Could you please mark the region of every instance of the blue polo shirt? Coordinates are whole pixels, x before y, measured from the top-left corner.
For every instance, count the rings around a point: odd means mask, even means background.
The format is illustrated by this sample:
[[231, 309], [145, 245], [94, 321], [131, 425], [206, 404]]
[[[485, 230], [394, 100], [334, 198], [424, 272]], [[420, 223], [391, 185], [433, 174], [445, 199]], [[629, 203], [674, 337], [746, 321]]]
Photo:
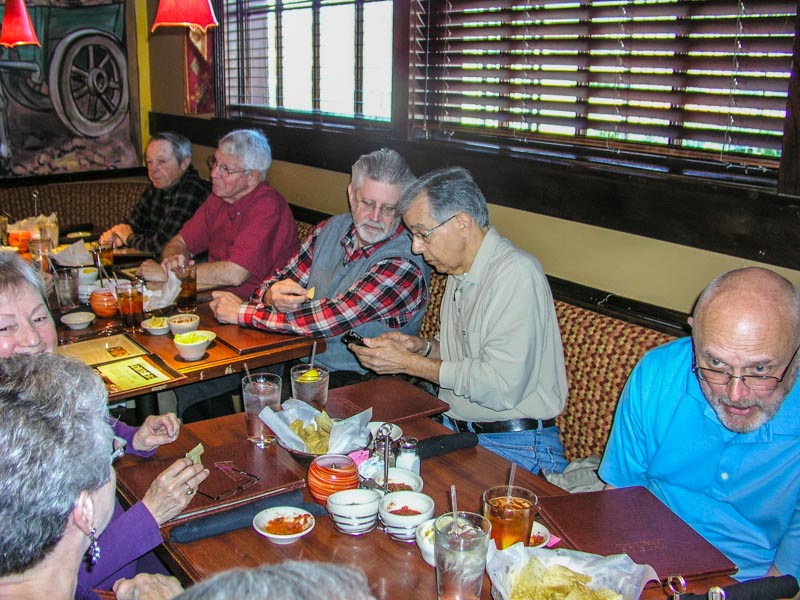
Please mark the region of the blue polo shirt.
[[775, 417], [755, 432], [742, 434], [732, 432], [723, 426], [706, 400], [695, 376], [691, 371], [692, 353], [691, 339], [687, 337], [671, 342], [648, 353], [635, 368], [623, 391], [616, 413], [613, 429], [599, 470], [600, 478], [616, 487], [645, 486], [740, 568], [736, 578], [742, 580], [765, 576], [773, 562], [782, 573], [800, 577], [800, 388], [796, 383]]

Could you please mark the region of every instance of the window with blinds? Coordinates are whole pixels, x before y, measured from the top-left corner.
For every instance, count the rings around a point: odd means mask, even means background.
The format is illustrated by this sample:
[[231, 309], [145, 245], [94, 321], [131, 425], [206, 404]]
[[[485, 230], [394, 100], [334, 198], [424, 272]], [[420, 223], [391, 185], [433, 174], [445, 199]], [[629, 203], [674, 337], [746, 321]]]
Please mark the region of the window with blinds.
[[222, 0], [222, 12], [224, 105], [230, 115], [296, 113], [389, 122], [391, 115], [392, 32], [392, 0]]
[[724, 153], [726, 161], [775, 165], [780, 154], [788, 91], [797, 2], [783, 0], [412, 0], [412, 28], [409, 103], [413, 139], [491, 140], [519, 144], [556, 141], [695, 157]]

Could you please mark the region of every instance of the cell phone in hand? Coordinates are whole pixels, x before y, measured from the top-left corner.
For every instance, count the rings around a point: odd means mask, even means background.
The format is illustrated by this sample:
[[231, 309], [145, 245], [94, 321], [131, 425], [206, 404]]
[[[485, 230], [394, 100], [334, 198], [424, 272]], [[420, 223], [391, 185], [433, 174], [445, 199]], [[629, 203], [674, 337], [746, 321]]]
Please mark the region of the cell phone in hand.
[[349, 331], [342, 336], [341, 340], [345, 345], [354, 344], [361, 346], [365, 346], [362, 336], [354, 331]]

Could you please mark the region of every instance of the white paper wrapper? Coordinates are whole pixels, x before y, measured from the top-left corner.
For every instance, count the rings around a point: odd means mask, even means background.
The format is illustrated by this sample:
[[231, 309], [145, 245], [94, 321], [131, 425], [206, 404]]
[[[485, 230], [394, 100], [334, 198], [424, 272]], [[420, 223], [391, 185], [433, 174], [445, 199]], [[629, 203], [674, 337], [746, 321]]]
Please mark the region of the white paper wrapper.
[[[291, 398], [283, 403], [281, 412], [275, 412], [269, 407], [265, 407], [259, 415], [261, 419], [275, 434], [287, 448], [303, 452], [308, 452], [305, 442], [290, 429], [289, 424], [298, 419], [302, 419], [305, 426], [315, 422], [313, 418], [321, 412], [307, 403], [296, 399]], [[347, 419], [334, 422], [331, 430], [328, 453], [333, 454], [340, 454], [363, 448], [367, 445], [370, 433], [367, 424], [371, 421], [372, 413], [372, 407]]]
[[567, 567], [576, 572], [591, 576], [593, 580], [587, 585], [593, 589], [606, 588], [621, 594], [625, 600], [637, 600], [648, 581], [658, 579], [656, 572], [648, 565], [637, 564], [626, 554], [604, 556], [563, 549], [530, 548], [518, 543], [501, 551], [496, 551], [487, 564], [487, 569], [492, 585], [492, 596], [494, 600], [510, 600], [513, 576], [527, 564], [530, 556], [535, 556], [547, 567], [558, 565]]
[[79, 266], [94, 265], [94, 261], [83, 240], [79, 240], [53, 255], [54, 260], [61, 266]]

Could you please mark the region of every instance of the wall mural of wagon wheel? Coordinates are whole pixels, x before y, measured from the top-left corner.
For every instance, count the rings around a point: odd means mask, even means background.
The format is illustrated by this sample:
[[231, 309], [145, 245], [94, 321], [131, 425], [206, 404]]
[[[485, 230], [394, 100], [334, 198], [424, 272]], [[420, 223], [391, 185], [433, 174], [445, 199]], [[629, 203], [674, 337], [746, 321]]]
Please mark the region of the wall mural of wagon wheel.
[[123, 0], [35, 0], [29, 3], [29, 11], [42, 47], [27, 46], [0, 50], [0, 178], [105, 170], [141, 166], [141, 161], [130, 119], [132, 104], [126, 45], [125, 5]]

